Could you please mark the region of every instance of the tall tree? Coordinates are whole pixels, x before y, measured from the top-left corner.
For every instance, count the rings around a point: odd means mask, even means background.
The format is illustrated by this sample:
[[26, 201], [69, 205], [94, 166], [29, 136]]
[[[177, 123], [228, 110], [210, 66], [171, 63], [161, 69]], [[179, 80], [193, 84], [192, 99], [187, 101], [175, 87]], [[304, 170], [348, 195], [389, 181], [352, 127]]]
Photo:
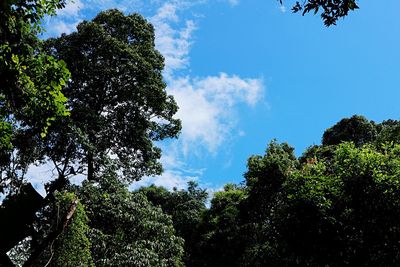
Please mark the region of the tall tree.
[[299, 166], [296, 156], [294, 154], [294, 148], [286, 143], [279, 144], [274, 140], [269, 144], [264, 156], [251, 156], [248, 161], [248, 170], [245, 174], [245, 177], [248, 195], [242, 202], [240, 206], [240, 216], [243, 224], [242, 231], [245, 238], [242, 242], [246, 244], [242, 252], [240, 259], [241, 264], [245, 266], [261, 266], [274, 265], [278, 259], [275, 254], [274, 250], [275, 244], [271, 238], [270, 233], [274, 227], [271, 223], [279, 199], [284, 185], [294, 172], [296, 172]]
[[63, 121], [53, 128], [44, 145], [44, 153], [56, 164], [59, 175], [63, 178], [78, 171], [87, 175], [88, 180], [96, 180], [106, 161], [113, 161], [124, 174], [124, 178], [130, 181], [137, 180], [146, 175], [161, 174], [162, 168], [158, 160], [161, 155], [161, 150], [152, 143], [170, 137], [176, 137], [180, 129], [180, 121], [172, 117], [177, 112], [177, 106], [172, 96], [167, 95], [162, 77], [163, 57], [155, 48], [154, 39], [154, 30], [151, 24], [138, 14], [125, 15], [116, 9], [99, 13], [92, 21], [84, 21], [78, 25], [77, 32], [47, 41], [47, 50], [57, 58], [65, 61], [72, 74], [72, 78], [63, 92], [68, 98], [68, 106], [71, 111], [70, 119]]

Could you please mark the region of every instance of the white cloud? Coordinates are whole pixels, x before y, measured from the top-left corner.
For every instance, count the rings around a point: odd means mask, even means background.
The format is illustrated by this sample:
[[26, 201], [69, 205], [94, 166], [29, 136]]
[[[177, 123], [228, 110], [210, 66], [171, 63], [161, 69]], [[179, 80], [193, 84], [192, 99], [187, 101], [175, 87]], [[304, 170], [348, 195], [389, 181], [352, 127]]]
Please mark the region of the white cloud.
[[56, 178], [56, 176], [53, 170], [54, 169], [54, 165], [49, 162], [46, 163], [38, 166], [32, 165], [30, 167], [27, 174], [26, 175], [26, 179], [30, 181], [34, 187], [42, 196], [46, 196], [46, 192], [44, 186], [46, 183]]
[[[38, 166], [34, 165], [30, 166], [26, 175], [25, 176], [26, 180], [32, 183], [34, 187], [42, 196], [46, 196], [45, 184], [56, 179], [58, 176], [54, 165], [51, 161], [47, 160], [44, 164]], [[81, 184], [85, 177], [84, 175], [80, 174], [74, 176], [70, 179], [70, 183], [78, 185]]]
[[159, 8], [156, 15], [150, 18], [150, 22], [154, 25], [156, 38], [156, 48], [161, 52], [165, 59], [165, 68], [164, 72], [167, 80], [171, 80], [174, 71], [187, 68], [189, 64], [189, 55], [191, 44], [192, 35], [196, 28], [196, 26], [193, 20], [186, 20], [183, 26], [177, 29], [173, 26], [179, 26], [179, 18], [176, 11], [187, 6], [179, 2], [168, 2]]
[[181, 155], [182, 153], [179, 142], [173, 142], [167, 145], [161, 143], [160, 145], [164, 152], [161, 158], [161, 162], [165, 171], [164, 171], [162, 175], [153, 177], [145, 177], [138, 181], [133, 183], [130, 187], [131, 190], [133, 190], [146, 186], [153, 184], [157, 186], [161, 186], [171, 190], [174, 188], [181, 189], [186, 189], [189, 181], [195, 181], [199, 182], [204, 173], [207, 169], [200, 169], [190, 168], [182, 159]]
[[235, 6], [239, 4], [239, 0], [228, 0], [228, 2], [231, 6]]
[[58, 10], [57, 15], [63, 17], [76, 17], [80, 16], [79, 12], [84, 6], [84, 4], [79, 0], [71, 0], [67, 2], [66, 6], [62, 9]]
[[[180, 77], [178, 70], [187, 70], [190, 66], [190, 51], [193, 40], [193, 34], [197, 27], [193, 20], [186, 20], [182, 22], [178, 12], [191, 6], [185, 1], [170, 1], [165, 3], [158, 9], [156, 14], [150, 20], [155, 27], [157, 49], [165, 56], [165, 75], [168, 85], [167, 91], [174, 96], [179, 106], [177, 117], [182, 120], [183, 127], [181, 136], [179, 140], [182, 144], [183, 154], [187, 155], [188, 151], [197, 151], [192, 148], [204, 147], [213, 154], [229, 135], [230, 130], [234, 127], [236, 121], [233, 117], [234, 107], [237, 103], [243, 103], [253, 106], [262, 96], [263, 86], [262, 79], [251, 79], [223, 73], [217, 76], [210, 76], [203, 78]], [[235, 0], [231, 4], [239, 3]]]
[[180, 78], [175, 80], [170, 83], [168, 90], [175, 98], [180, 108], [176, 116], [182, 120], [182, 132], [181, 139], [185, 155], [195, 147], [201, 146], [205, 146], [209, 152], [214, 153], [224, 140], [226, 140], [236, 123], [233, 117], [234, 111], [234, 106], [239, 103], [244, 103], [250, 105], [255, 105], [260, 98], [261, 100], [263, 93], [263, 84], [262, 79], [243, 79], [235, 75], [230, 76], [222, 72], [219, 76], [211, 76], [200, 79]]
[[80, 0], [69, 0], [64, 8], [57, 11], [57, 16], [51, 17], [47, 17], [45, 20], [45, 27], [46, 31], [45, 36], [47, 37], [51, 36], [52, 37], [59, 36], [63, 33], [68, 34], [76, 30], [77, 25], [83, 20], [82, 10], [87, 6]]
[[60, 19], [54, 19], [50, 21], [52, 22], [47, 22], [52, 24], [52, 27], [47, 30], [46, 34], [49, 36], [59, 36], [63, 33], [69, 34], [76, 30], [77, 25], [82, 21], [79, 19], [69, 23]]
[[288, 10], [287, 9], [284, 5], [280, 5], [279, 8], [279, 10], [283, 13], [284, 13]]

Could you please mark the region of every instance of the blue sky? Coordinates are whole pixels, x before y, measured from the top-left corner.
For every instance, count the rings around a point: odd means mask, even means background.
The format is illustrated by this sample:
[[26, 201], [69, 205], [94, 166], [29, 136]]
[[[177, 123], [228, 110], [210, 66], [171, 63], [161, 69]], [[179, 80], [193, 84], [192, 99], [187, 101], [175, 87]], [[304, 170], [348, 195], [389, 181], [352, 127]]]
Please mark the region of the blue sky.
[[181, 108], [177, 115], [183, 121], [183, 131], [178, 140], [170, 140], [159, 144], [164, 154], [162, 159], [165, 169], [163, 176], [144, 179], [134, 186], [154, 183], [168, 187], [183, 187], [189, 179], [197, 180], [201, 186], [213, 189], [221, 188], [225, 183], [242, 181], [247, 159], [250, 155], [263, 153], [269, 141], [275, 137], [280, 142], [287, 142], [295, 147], [297, 156], [301, 154], [308, 145], [319, 144], [323, 131], [342, 118], [361, 113], [371, 120], [399, 119], [400, 79], [399, 71], [400, 57], [400, 21], [398, 13], [400, 2], [396, 0], [374, 1], [359, 1], [360, 10], [354, 12], [335, 26], [326, 29], [318, 16], [309, 15], [304, 17], [290, 12], [290, 1], [285, 2], [289, 6], [280, 6], [276, 0], [180, 0], [166, 1], [152, 0], [120, 1], [104, 0], [74, 0], [54, 18], [47, 19], [44, 24], [47, 29], [46, 36], [56, 36], [63, 32], [70, 33], [80, 21], [93, 18], [99, 11], [116, 7], [127, 13], [139, 12], [155, 25], [157, 47], [166, 58], [165, 79], [168, 85], [167, 91], [174, 96]]

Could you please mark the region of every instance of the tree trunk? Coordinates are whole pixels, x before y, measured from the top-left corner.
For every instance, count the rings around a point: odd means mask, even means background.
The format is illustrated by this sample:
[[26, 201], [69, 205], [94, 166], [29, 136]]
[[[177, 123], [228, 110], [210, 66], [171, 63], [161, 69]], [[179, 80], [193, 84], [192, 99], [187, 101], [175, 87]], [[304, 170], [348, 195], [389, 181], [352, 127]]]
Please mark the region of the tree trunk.
[[6, 254], [1, 254], [0, 257], [0, 267], [15, 267], [15, 266]]
[[93, 156], [93, 152], [89, 151], [87, 156], [87, 160], [88, 168], [87, 177], [88, 181], [94, 181], [94, 167]]

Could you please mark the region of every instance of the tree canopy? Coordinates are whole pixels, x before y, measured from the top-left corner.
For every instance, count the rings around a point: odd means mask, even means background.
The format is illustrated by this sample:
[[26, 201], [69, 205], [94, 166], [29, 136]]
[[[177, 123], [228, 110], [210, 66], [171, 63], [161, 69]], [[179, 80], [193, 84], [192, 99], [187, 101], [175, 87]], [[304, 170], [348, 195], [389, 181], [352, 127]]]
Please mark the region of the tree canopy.
[[334, 141], [310, 148], [298, 159], [293, 153], [293, 148], [285, 143], [270, 142], [264, 156], [251, 156], [248, 161], [248, 170], [245, 174], [245, 184], [241, 186], [227, 185], [223, 192], [216, 193], [211, 201], [211, 206], [204, 214], [199, 229], [199, 238], [193, 266], [390, 266], [394, 266], [400, 263], [400, 248], [396, 240], [400, 233], [398, 223], [400, 218], [399, 201], [400, 163], [398, 137], [397, 133], [398, 121], [392, 120], [376, 123], [361, 116], [354, 116], [340, 121], [325, 132], [323, 140], [328, 136], [335, 136]]
[[71, 168], [75, 168], [74, 172], [85, 172], [89, 180], [95, 180], [106, 161], [113, 161], [124, 174], [124, 178], [130, 181], [137, 180], [146, 175], [161, 174], [162, 168], [158, 160], [161, 155], [160, 149], [154, 146], [154, 142], [170, 137], [176, 137], [180, 129], [180, 121], [172, 117], [177, 112], [177, 106], [172, 96], [167, 95], [161, 73], [164, 66], [163, 57], [155, 48], [153, 27], [140, 14], [125, 15], [116, 9], [99, 13], [92, 21], [84, 21], [78, 25], [77, 32], [46, 41], [47, 51], [57, 58], [65, 61], [72, 75], [63, 92], [68, 99], [67, 105], [72, 115], [52, 128], [44, 148], [45, 154], [53, 160], [59, 171], [64, 176], [70, 173]]
[[[14, 254], [14, 262], [26, 260], [24, 266], [51, 264], [55, 266], [76, 266], [77, 262], [86, 266], [102, 264], [120, 266], [136, 258], [135, 266], [181, 266], [182, 240], [174, 236], [174, 229], [167, 216], [159, 210], [153, 210], [143, 195], [129, 193], [114, 187], [112, 203], [120, 203], [115, 214], [104, 214], [107, 221], [119, 220], [126, 225], [107, 229], [99, 224], [87, 224], [85, 212], [78, 199], [68, 197], [68, 191], [74, 191], [82, 201], [96, 202], [93, 188], [93, 199], [88, 199], [69, 186], [68, 178], [78, 174], [85, 174], [88, 181], [102, 181], [106, 178], [132, 182], [146, 175], [161, 174], [162, 168], [159, 159], [162, 152], [152, 143], [170, 137], [176, 137], [180, 129], [180, 121], [172, 117], [177, 111], [175, 100], [165, 92], [165, 84], [162, 79], [163, 58], [154, 46], [154, 29], [142, 16], [135, 14], [126, 16], [117, 10], [102, 11], [92, 22], [82, 22], [78, 27], [78, 32], [42, 42], [38, 37], [40, 19], [66, 4], [62, 1], [12, 1], [3, 3], [1, 22], [1, 103], [2, 124], [1, 141], [2, 177], [0, 189], [8, 194], [0, 207], [0, 214], [8, 219], [1, 222], [4, 240], [0, 248], [0, 263], [7, 262], [7, 266], [13, 266], [5, 253], [13, 247]], [[53, 163], [57, 172], [57, 179], [46, 185], [47, 195], [44, 199], [23, 179], [28, 167], [31, 163], [42, 164], [49, 161]], [[117, 254], [98, 255], [102, 250], [102, 241], [114, 246]], [[100, 207], [90, 206], [99, 216], [102, 208], [108, 209], [100, 190]], [[73, 251], [72, 244], [85, 246], [84, 251]], [[89, 209], [89, 217], [99, 223], [103, 218], [94, 216]], [[124, 223], [118, 213], [124, 209], [127, 217]], [[166, 245], [161, 249], [161, 241], [164, 237]], [[119, 186], [127, 190], [127, 183]], [[57, 204], [61, 197], [64, 204]], [[131, 206], [124, 206], [126, 202], [131, 202]], [[153, 234], [154, 244], [149, 241]], [[148, 215], [149, 221], [143, 220]]]
[[20, 172], [24, 173], [28, 165], [37, 159], [30, 150], [35, 146], [26, 139], [41, 138], [47, 134], [49, 126], [58, 118], [68, 116], [68, 110], [64, 105], [66, 99], [61, 90], [71, 75], [63, 61], [57, 60], [44, 52], [42, 48], [42, 41], [37, 38], [37, 34], [41, 31], [40, 20], [47, 14], [55, 14], [55, 10], [65, 6], [65, 1], [2, 1], [0, 12], [0, 150], [0, 171], [6, 174], [0, 179], [0, 193], [6, 189], [10, 192], [15, 192], [22, 182]]
[[[5, 0], [0, 5], [0, 192], [4, 195], [0, 207], [0, 266], [135, 266], [139, 267], [282, 266], [396, 266], [400, 264], [400, 121], [391, 119], [378, 123], [358, 115], [342, 119], [324, 132], [320, 145], [312, 145], [298, 158], [290, 145], [271, 140], [263, 155], [249, 156], [242, 184], [228, 184], [220, 191], [210, 193], [191, 180], [186, 189], [169, 190], [153, 185], [131, 191], [131, 182], [147, 176], [162, 174], [161, 151], [154, 142], [176, 137], [181, 129], [180, 121], [174, 117], [178, 108], [172, 96], [168, 95], [162, 76], [164, 58], [155, 48], [154, 27], [139, 14], [126, 15], [115, 9], [101, 12], [91, 21], [82, 21], [74, 33], [43, 41], [36, 36], [41, 32], [40, 21], [45, 15], [52, 15], [66, 4], [64, 0], [46, 1]], [[320, 14], [327, 27], [359, 7], [355, 0], [318, 1], [309, 0], [295, 3], [293, 12]], [[43, 198], [24, 177], [30, 164], [50, 163], [54, 166], [57, 178], [46, 185], [47, 195]], [[73, 185], [68, 180], [79, 175], [86, 177], [81, 185]]]

